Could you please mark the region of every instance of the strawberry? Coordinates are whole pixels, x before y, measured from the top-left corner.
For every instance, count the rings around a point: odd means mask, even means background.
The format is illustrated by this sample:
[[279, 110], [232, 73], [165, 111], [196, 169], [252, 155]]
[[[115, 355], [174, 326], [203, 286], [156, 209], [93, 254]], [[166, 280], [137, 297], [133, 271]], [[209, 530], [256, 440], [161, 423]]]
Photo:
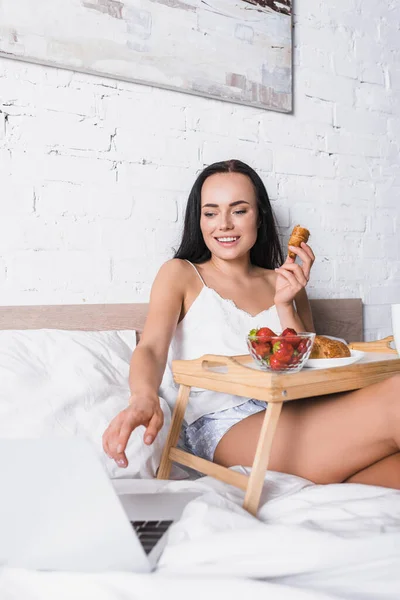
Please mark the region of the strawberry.
[[297, 347], [297, 349], [299, 356], [301, 356], [307, 352], [308, 348], [309, 348], [310, 342], [308, 339], [302, 339], [299, 343]]
[[281, 336], [284, 337], [288, 337], [288, 340], [291, 345], [296, 349], [298, 345], [301, 340], [301, 339], [297, 334], [297, 333], [294, 329], [290, 328], [286, 328], [282, 333]]
[[265, 358], [269, 356], [271, 353], [272, 347], [270, 342], [252, 342], [253, 347], [257, 353], [261, 358]]
[[268, 341], [271, 337], [275, 337], [276, 335], [272, 330], [267, 327], [263, 327], [259, 329], [258, 329], [256, 334], [259, 339], [259, 341], [264, 340]]
[[274, 337], [276, 334], [270, 329], [266, 327], [262, 328], [249, 330], [248, 338], [255, 353], [257, 354], [258, 358], [264, 359], [268, 358], [272, 351], [272, 344], [271, 337]]
[[289, 335], [292, 336], [297, 336], [297, 332], [293, 329], [291, 328], [287, 328], [282, 332], [281, 336], [285, 336]]
[[286, 365], [280, 361], [278, 357], [274, 354], [270, 357], [269, 362], [269, 366], [274, 370], [280, 370]]
[[251, 345], [257, 354], [261, 357], [262, 357], [266, 356], [270, 354], [272, 350], [272, 346], [270, 342], [258, 341], [251, 341]]
[[280, 362], [287, 364], [289, 362], [293, 355], [294, 350], [293, 345], [288, 342], [284, 340], [278, 340], [273, 346], [273, 355], [278, 358]]

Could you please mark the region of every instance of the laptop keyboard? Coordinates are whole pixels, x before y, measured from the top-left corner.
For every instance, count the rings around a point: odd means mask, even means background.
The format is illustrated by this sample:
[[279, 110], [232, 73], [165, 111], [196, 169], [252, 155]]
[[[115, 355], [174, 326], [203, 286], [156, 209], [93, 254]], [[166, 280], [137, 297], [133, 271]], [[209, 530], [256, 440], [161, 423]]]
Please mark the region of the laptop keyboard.
[[172, 520], [168, 521], [130, 521], [141, 542], [146, 553], [149, 554], [156, 544], [168, 529], [173, 522]]

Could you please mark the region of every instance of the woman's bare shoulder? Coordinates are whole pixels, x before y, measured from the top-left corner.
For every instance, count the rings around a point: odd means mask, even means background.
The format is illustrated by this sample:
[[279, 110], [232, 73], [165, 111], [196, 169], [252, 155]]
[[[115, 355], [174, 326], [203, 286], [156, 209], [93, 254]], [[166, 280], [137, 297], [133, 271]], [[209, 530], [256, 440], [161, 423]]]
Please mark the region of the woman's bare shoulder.
[[175, 258], [169, 260], [162, 264], [160, 268], [158, 273], [164, 276], [176, 277], [177, 276], [183, 276], [191, 273], [193, 268], [186, 260]]
[[186, 289], [193, 276], [193, 267], [186, 261], [182, 259], [173, 258], [162, 264], [156, 276], [155, 282], [161, 282], [164, 284], [168, 284], [169, 287], [179, 288], [181, 291]]

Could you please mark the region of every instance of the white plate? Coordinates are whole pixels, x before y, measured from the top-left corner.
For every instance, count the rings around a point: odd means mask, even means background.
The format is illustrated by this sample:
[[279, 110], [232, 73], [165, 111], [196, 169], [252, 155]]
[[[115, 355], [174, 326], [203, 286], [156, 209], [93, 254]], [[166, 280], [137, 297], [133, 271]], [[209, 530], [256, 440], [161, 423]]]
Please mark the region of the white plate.
[[343, 366], [347, 366], [356, 362], [363, 358], [366, 353], [361, 351], [355, 350], [350, 350], [352, 356], [343, 358], [336, 358], [314, 359], [308, 359], [305, 364], [303, 368], [311, 368], [322, 369], [338, 367]]

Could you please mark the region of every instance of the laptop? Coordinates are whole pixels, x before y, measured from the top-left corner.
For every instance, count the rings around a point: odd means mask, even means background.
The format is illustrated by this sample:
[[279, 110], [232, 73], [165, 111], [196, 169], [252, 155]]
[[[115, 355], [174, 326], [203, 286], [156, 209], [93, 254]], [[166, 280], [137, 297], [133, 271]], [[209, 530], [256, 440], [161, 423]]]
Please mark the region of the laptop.
[[180, 517], [185, 506], [200, 493], [179, 493], [129, 494], [118, 496], [100, 461], [87, 441], [75, 438], [0, 440], [0, 565], [30, 569], [87, 572], [111, 570], [144, 573], [154, 569], [165, 545], [169, 526]]

